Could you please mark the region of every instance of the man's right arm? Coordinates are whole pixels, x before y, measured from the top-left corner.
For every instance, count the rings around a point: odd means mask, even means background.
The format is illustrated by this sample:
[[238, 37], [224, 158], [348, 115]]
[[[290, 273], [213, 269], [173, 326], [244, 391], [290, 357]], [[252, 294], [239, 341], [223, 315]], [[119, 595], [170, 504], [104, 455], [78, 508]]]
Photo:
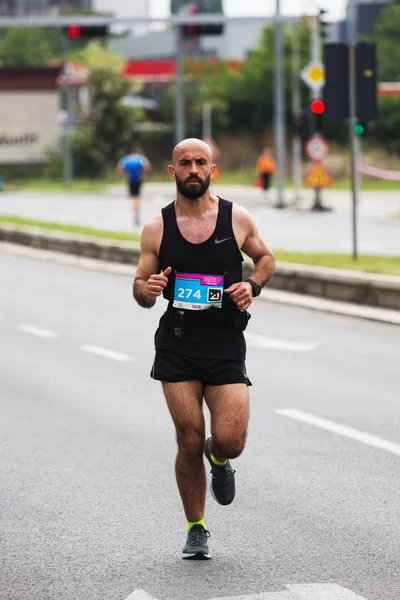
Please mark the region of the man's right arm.
[[141, 237], [141, 254], [134, 281], [133, 288], [133, 295], [138, 304], [145, 308], [150, 308], [155, 305], [156, 300], [162, 293], [168, 282], [168, 276], [171, 271], [169, 266], [164, 272], [160, 273], [158, 250], [161, 241], [162, 231], [162, 220], [157, 217], [144, 227]]

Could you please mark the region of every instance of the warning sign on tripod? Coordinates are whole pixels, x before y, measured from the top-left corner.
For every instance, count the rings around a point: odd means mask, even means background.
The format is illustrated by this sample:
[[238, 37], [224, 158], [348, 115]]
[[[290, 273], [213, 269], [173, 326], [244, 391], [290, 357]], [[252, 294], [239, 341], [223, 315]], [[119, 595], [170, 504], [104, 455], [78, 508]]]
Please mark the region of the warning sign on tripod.
[[312, 188], [327, 188], [332, 186], [333, 182], [331, 176], [322, 164], [318, 162], [312, 164], [310, 169], [306, 175], [304, 181], [304, 186]]

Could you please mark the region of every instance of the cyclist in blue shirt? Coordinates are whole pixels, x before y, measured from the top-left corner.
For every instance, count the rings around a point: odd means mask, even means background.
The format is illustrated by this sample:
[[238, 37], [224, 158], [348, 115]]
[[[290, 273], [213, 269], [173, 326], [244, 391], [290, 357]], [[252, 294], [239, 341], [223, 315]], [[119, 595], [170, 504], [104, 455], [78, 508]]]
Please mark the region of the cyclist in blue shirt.
[[146, 157], [141, 152], [141, 148], [137, 145], [132, 146], [132, 152], [121, 159], [118, 164], [118, 173], [126, 173], [130, 198], [131, 196], [133, 203], [135, 226], [140, 226], [140, 198], [141, 186], [145, 175], [150, 171], [151, 167], [150, 163]]

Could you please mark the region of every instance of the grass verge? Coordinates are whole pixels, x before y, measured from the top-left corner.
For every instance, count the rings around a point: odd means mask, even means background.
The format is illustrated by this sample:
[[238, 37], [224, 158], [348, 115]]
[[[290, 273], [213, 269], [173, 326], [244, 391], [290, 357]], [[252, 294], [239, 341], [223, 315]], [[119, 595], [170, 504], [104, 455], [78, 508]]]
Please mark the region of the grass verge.
[[273, 250], [277, 260], [284, 262], [328, 267], [349, 270], [355, 270], [370, 273], [400, 276], [400, 257], [390, 256], [362, 255], [355, 261], [350, 255], [344, 254], [316, 253], [310, 253], [290, 252], [279, 250]]
[[[278, 261], [293, 263], [361, 271], [371, 273], [400, 276], [400, 257], [389, 256], [361, 255], [355, 262], [350, 255], [342, 254], [289, 252], [281, 250], [273, 250]], [[53, 230], [87, 235], [105, 239], [109, 239], [123, 241], [139, 241], [141, 237], [137, 234], [101, 230], [79, 226], [49, 222], [45, 222], [13, 216], [5, 215], [0, 215], [0, 223], [8, 223], [23, 227], [32, 226], [38, 227], [48, 230]]]
[[91, 228], [69, 224], [63, 224], [52, 222], [45, 222], [14, 216], [0, 215], [0, 223], [8, 223], [23, 227], [38, 227], [46, 230], [57, 231], [87, 235], [99, 238], [116, 240], [121, 241], [140, 241], [140, 235], [122, 232], [116, 232]]
[[[124, 177], [100, 180], [92, 179], [74, 179], [70, 188], [65, 188], [64, 182], [60, 180], [57, 181], [49, 180], [43, 178], [27, 179], [5, 182], [5, 191], [30, 190], [78, 193], [88, 193], [103, 192], [108, 185], [112, 185], [119, 184], [124, 185]], [[253, 169], [236, 170], [238, 171], [227, 172], [223, 172], [219, 178], [214, 180], [217, 184], [224, 185], [242, 185], [254, 187], [256, 177]], [[400, 187], [400, 182], [396, 181], [387, 181], [369, 177], [363, 175], [362, 180], [361, 189], [366, 190], [399, 191]], [[158, 173], [154, 172], [146, 181], [151, 182], [162, 183], [172, 181], [167, 173]], [[332, 189], [337, 190], [351, 190], [351, 183], [349, 179], [334, 180]], [[293, 182], [288, 178], [285, 185], [287, 189], [293, 188]], [[274, 187], [277, 182], [273, 182]]]

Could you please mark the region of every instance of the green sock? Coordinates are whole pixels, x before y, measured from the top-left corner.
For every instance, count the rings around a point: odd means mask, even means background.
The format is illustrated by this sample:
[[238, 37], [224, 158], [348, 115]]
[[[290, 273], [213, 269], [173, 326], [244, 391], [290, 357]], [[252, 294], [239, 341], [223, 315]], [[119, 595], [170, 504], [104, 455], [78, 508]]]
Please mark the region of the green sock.
[[188, 533], [194, 525], [200, 525], [205, 529], [206, 529], [206, 525], [205, 524], [204, 519], [202, 519], [200, 520], [195, 522], [191, 522], [187, 521]]
[[212, 462], [218, 466], [224, 466], [226, 465], [228, 461], [226, 460], [222, 462], [217, 461], [214, 456], [215, 455], [211, 454], [210, 455]]

